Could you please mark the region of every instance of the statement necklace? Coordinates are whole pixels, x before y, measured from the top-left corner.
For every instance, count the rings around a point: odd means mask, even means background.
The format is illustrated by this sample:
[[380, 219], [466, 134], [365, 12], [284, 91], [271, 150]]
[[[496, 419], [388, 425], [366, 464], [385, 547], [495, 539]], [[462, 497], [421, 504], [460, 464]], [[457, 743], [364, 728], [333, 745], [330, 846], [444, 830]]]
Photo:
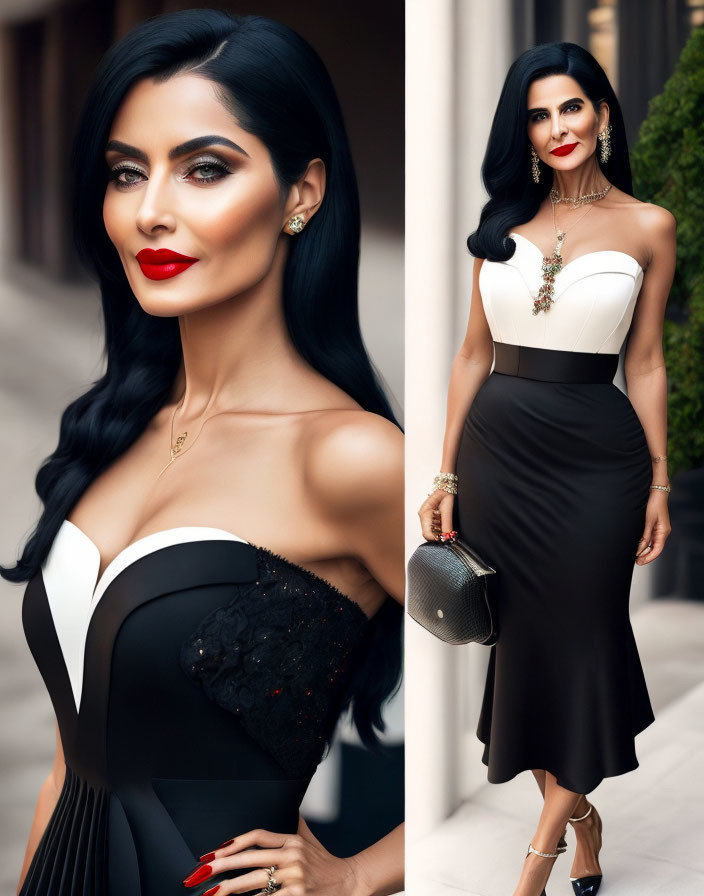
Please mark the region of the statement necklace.
[[582, 204], [592, 203], [604, 197], [611, 187], [609, 183], [603, 191], [586, 194], [576, 200], [566, 197], [559, 197], [555, 188], [551, 189], [550, 193], [553, 227], [557, 240], [556, 246], [551, 256], [544, 256], [542, 264], [542, 283], [537, 296], [534, 300], [532, 312], [535, 316], [541, 311], [548, 312], [554, 300], [554, 289], [555, 277], [563, 269], [562, 248], [566, 234], [583, 219], [591, 209], [591, 204], [587, 209], [566, 231], [557, 227], [555, 219], [555, 208], [560, 201], [577, 202], [573, 207]]
[[576, 208], [582, 205], [604, 198], [611, 188], [612, 184], [607, 184], [607, 186], [601, 191], [584, 194], [577, 197], [572, 197], [560, 196], [555, 188], [550, 189], [550, 197], [553, 204], [562, 202], [571, 204], [572, 208]]

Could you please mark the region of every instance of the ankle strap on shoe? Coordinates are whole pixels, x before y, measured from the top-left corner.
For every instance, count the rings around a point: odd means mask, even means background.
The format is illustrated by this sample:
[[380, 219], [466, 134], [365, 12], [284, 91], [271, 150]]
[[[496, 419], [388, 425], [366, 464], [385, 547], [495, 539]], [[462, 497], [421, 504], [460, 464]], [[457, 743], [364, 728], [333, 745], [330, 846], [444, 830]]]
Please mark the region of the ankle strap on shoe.
[[531, 852], [543, 857], [547, 857], [554, 858], [558, 857], [559, 853], [557, 852], [552, 853], [546, 852], [542, 852], [534, 848], [531, 842], [528, 849], [529, 855]]
[[575, 818], [571, 817], [569, 819], [570, 822], [577, 822], [583, 820], [587, 818], [591, 812], [593, 808], [593, 807], [590, 803], [588, 811], [587, 809], [587, 811], [583, 816]]

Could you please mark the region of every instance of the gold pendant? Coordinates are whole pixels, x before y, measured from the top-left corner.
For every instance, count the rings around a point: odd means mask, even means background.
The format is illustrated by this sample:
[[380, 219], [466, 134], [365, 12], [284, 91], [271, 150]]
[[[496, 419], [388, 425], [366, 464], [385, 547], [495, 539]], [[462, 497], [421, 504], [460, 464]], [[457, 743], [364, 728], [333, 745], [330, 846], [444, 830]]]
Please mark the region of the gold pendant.
[[532, 314], [536, 315], [541, 311], [547, 312], [550, 308], [553, 301], [555, 276], [563, 269], [562, 256], [561, 252], [564, 235], [563, 231], [558, 231], [558, 241], [552, 256], [543, 258], [542, 270], [543, 274], [542, 278], [543, 282], [535, 299]]
[[187, 435], [187, 431], [185, 431], [178, 436], [173, 447], [171, 449], [171, 458], [174, 459], [176, 455], [180, 452], [183, 445], [185, 441]]
[[170, 451], [171, 457], [169, 461], [160, 472], [156, 478], [160, 478], [163, 473], [174, 460], [180, 451], [187, 437], [187, 431], [185, 431], [179, 435]]

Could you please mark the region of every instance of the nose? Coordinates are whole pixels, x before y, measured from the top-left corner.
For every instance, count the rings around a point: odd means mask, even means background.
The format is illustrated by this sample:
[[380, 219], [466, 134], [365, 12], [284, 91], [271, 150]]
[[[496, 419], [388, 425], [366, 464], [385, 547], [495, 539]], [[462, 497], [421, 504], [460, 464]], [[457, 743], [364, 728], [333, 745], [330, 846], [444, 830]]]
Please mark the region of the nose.
[[175, 218], [171, 210], [172, 204], [169, 194], [168, 175], [165, 171], [163, 175], [156, 173], [151, 174], [142, 193], [141, 199], [136, 218], [137, 227], [145, 234], [151, 234], [160, 228], [171, 232], [175, 226]]
[[552, 111], [551, 120], [551, 124], [552, 136], [555, 141], [560, 140], [562, 136], [566, 133], [568, 129], [558, 109]]

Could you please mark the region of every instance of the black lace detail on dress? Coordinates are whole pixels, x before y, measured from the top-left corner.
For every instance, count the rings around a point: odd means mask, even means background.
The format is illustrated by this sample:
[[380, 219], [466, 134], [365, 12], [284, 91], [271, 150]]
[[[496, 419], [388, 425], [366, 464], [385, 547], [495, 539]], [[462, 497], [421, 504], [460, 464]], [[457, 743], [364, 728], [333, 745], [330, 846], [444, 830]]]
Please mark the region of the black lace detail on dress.
[[208, 698], [238, 717], [245, 730], [280, 763], [287, 773], [297, 777], [311, 776], [323, 755], [342, 708], [353, 662], [351, 655], [366, 636], [368, 618], [356, 603], [319, 576], [266, 549], [256, 545], [258, 576], [256, 582], [236, 585], [235, 599], [207, 615], [181, 647], [180, 662], [185, 673], [200, 684]]

